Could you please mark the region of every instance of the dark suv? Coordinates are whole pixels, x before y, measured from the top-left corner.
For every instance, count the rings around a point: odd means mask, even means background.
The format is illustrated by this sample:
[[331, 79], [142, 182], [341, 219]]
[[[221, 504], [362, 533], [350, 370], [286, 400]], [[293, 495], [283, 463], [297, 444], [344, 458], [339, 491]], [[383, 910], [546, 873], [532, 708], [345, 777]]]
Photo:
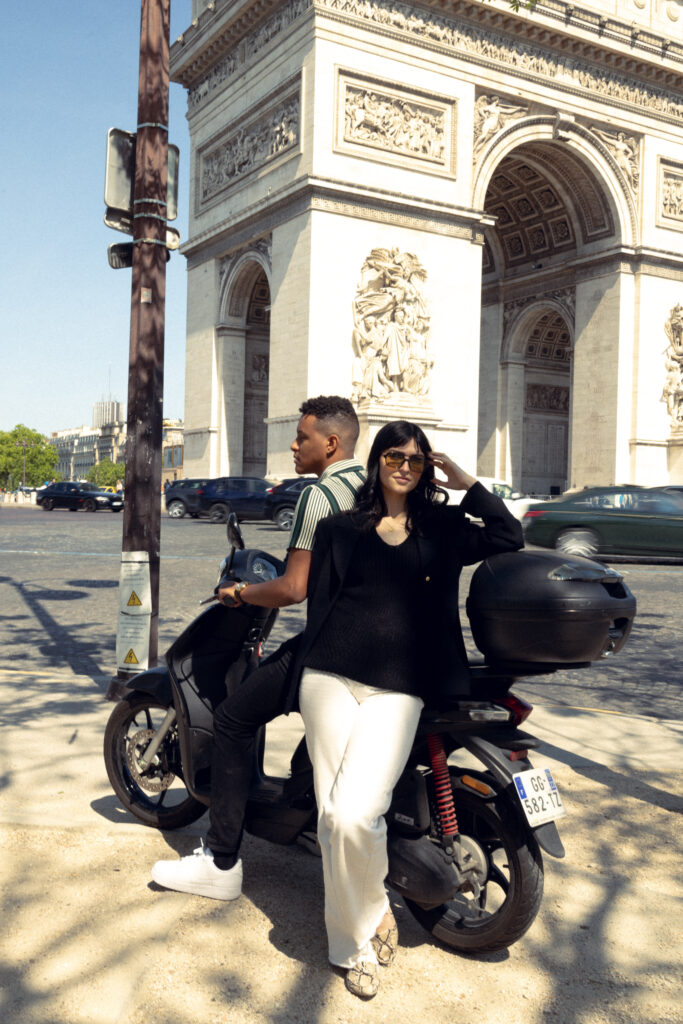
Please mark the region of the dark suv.
[[225, 523], [230, 512], [235, 512], [239, 520], [262, 520], [269, 517], [265, 503], [266, 495], [272, 489], [273, 484], [264, 479], [256, 477], [224, 477], [206, 481], [205, 485], [198, 493], [198, 511], [200, 515], [208, 515], [212, 522]]
[[312, 476], [304, 477], [298, 477], [284, 479], [279, 485], [273, 487], [266, 497], [267, 518], [271, 519], [280, 530], [289, 531], [292, 525], [295, 508], [301, 493], [307, 486], [314, 482], [317, 478]]
[[165, 505], [168, 515], [173, 518], [181, 518], [188, 514], [195, 518], [199, 515], [199, 498], [201, 490], [210, 482], [207, 478], [188, 478], [175, 481], [169, 485], [165, 492]]
[[54, 509], [65, 508], [72, 511], [81, 510], [92, 512], [99, 510], [108, 510], [119, 513], [123, 508], [123, 498], [122, 494], [105, 491], [96, 485], [88, 482], [66, 481], [51, 484], [37, 492], [36, 501], [44, 510], [49, 511]]

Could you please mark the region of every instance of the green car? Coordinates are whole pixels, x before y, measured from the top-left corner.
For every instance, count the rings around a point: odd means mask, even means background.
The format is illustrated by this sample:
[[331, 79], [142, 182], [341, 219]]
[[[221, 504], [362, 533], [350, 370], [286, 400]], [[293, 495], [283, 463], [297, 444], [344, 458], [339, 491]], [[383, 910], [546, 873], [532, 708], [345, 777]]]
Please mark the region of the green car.
[[567, 553], [591, 557], [597, 554], [612, 554], [659, 557], [683, 557], [683, 494], [658, 488], [632, 486], [591, 488], [569, 493], [549, 501], [531, 504], [522, 520], [526, 543], [560, 550]]

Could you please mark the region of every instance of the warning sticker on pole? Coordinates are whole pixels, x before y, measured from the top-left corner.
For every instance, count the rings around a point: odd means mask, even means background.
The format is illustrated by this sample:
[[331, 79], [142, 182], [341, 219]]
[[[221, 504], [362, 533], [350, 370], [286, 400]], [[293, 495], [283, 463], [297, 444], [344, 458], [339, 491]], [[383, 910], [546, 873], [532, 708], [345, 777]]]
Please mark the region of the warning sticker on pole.
[[149, 558], [148, 552], [122, 552], [119, 593], [120, 597], [120, 609], [139, 614], [151, 614], [152, 609]]
[[119, 589], [119, 607], [117, 637], [117, 665], [119, 669], [130, 672], [142, 671], [148, 667], [152, 608], [149, 557], [148, 552], [127, 552], [122, 552]]

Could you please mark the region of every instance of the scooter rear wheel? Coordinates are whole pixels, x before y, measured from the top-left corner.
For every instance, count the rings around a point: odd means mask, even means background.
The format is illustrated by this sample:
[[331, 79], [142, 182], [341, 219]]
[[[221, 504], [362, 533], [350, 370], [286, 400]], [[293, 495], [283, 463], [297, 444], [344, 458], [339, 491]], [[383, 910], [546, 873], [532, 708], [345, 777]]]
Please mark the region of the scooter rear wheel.
[[162, 829], [176, 829], [195, 821], [205, 813], [207, 807], [189, 794], [180, 775], [180, 755], [176, 726], [171, 726], [150, 768], [142, 768], [140, 760], [154, 733], [159, 727], [168, 709], [157, 699], [149, 694], [138, 692], [130, 695], [115, 706], [106, 726], [104, 741], [104, 759], [110, 783], [122, 804], [142, 823]]
[[[480, 880], [481, 890], [477, 898], [471, 893], [461, 894], [433, 909], [426, 909], [413, 901], [405, 899], [408, 909], [424, 928], [444, 944], [463, 953], [480, 953], [497, 951], [509, 947], [525, 933], [533, 922], [539, 910], [543, 892], [543, 864], [540, 850], [532, 832], [525, 828], [505, 795], [500, 793], [492, 800], [486, 800], [454, 786], [453, 794], [460, 833], [474, 839], [483, 854], [484, 871]], [[481, 779], [494, 789], [493, 779], [480, 774]]]

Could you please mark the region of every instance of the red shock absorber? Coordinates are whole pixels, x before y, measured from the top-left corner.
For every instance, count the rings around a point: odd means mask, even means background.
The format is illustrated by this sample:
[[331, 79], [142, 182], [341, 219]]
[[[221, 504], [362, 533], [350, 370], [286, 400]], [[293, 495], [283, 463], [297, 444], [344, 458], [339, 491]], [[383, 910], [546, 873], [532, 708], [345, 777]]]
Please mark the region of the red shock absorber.
[[442, 736], [438, 734], [427, 734], [427, 740], [434, 780], [437, 804], [443, 839], [447, 846], [449, 840], [459, 832], [452, 792], [449, 770]]

